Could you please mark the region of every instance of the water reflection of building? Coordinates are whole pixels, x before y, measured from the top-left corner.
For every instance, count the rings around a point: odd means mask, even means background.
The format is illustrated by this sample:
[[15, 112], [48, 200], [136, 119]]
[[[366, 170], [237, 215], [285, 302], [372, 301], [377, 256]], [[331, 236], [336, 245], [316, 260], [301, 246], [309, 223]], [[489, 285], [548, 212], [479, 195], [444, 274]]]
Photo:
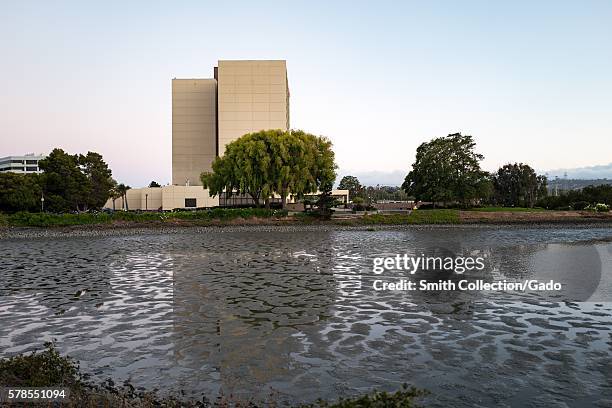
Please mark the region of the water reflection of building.
[[331, 315], [330, 308], [334, 301], [336, 290], [334, 276], [327, 271], [332, 253], [329, 233], [303, 233], [300, 240], [285, 240], [284, 233], [249, 233], [215, 236], [214, 240], [201, 239], [200, 250], [187, 252], [175, 257], [174, 274], [174, 326], [173, 337], [175, 362], [182, 368], [192, 370], [200, 388], [210, 392], [241, 393], [265, 397], [269, 392], [265, 386], [273, 386], [281, 391], [295, 378], [306, 370], [293, 358], [304, 351], [298, 334], [306, 327], [318, 325]]

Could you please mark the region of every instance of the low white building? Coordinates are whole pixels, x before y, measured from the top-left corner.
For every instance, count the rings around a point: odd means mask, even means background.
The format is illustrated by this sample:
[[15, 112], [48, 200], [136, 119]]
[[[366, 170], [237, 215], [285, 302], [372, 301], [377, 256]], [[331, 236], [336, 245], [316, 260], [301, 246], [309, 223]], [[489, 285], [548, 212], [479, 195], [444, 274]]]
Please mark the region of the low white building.
[[38, 165], [39, 161], [45, 158], [46, 155], [30, 153], [20, 156], [9, 156], [0, 158], [0, 172], [9, 172], [25, 174], [38, 173], [42, 173]]
[[[218, 207], [220, 204], [219, 196], [211, 197], [208, 189], [205, 189], [200, 186], [187, 186], [167, 185], [169, 186], [155, 187], [136, 188], [128, 190], [126, 195], [127, 199], [125, 203], [123, 198], [111, 199], [107, 200], [104, 209], [125, 210], [162, 211], [170, 211], [176, 209], [184, 209], [207, 208]], [[249, 198], [242, 198], [235, 201], [231, 198], [224, 200], [223, 206], [251, 205], [253, 201]], [[333, 190], [332, 195], [344, 203], [348, 203], [349, 197], [349, 190]], [[287, 203], [295, 203], [294, 199], [288, 197]], [[275, 201], [280, 201], [280, 195]]]
[[127, 209], [132, 210], [157, 211], [159, 210], [168, 211], [180, 208], [190, 209], [197, 208], [209, 208], [219, 206], [219, 201], [218, 197], [210, 197], [208, 190], [201, 187], [203, 186], [183, 186], [167, 185], [169, 186], [156, 187], [136, 188], [128, 190], [126, 195], [127, 203], [121, 198], [108, 200], [103, 208], [121, 210]]

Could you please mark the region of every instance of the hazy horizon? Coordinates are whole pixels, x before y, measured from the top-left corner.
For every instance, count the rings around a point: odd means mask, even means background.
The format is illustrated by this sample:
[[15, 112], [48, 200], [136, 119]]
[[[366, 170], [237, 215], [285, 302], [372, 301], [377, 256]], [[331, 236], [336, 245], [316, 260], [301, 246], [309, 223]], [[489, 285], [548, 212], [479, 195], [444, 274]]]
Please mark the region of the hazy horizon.
[[171, 180], [171, 79], [175, 77], [211, 77], [218, 59], [287, 59], [292, 127], [329, 137], [333, 142], [340, 174], [379, 174], [381, 178], [408, 173], [416, 149], [423, 141], [457, 132], [474, 135], [478, 152], [484, 154], [483, 169], [491, 171], [508, 162], [525, 162], [541, 172], [596, 167], [609, 171], [612, 155], [612, 90], [611, 3], [603, 1], [573, 2], [550, 1], [501, 3], [444, 1], [435, 3], [392, 3], [316, 2], [304, 3], [268, 2], [231, 7], [220, 3], [185, 2], [178, 5], [144, 2], [117, 3], [43, 2], [5, 3], [0, 18], [0, 84], [3, 90], [0, 100], [0, 156], [49, 151], [56, 146], [72, 153], [99, 152], [104, 156], [117, 180], [138, 187], [154, 180], [164, 184]]

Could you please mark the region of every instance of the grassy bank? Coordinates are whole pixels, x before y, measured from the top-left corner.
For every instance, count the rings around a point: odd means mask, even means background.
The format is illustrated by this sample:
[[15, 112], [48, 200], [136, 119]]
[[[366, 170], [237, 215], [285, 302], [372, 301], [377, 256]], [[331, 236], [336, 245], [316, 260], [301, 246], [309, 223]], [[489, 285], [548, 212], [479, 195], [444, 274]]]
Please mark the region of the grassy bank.
[[[189, 400], [179, 396], [160, 397], [154, 392], [137, 390], [128, 381], [122, 385], [115, 385], [111, 379], [99, 384], [89, 381], [87, 375], [81, 373], [77, 362], [58, 353], [51, 343], [47, 343], [43, 351], [0, 359], [0, 387], [60, 387], [70, 389], [70, 394], [67, 401], [63, 401], [62, 406], [71, 407], [238, 407], [282, 406], [275, 401], [267, 401], [260, 403], [254, 400], [241, 400], [231, 396], [227, 397], [222, 396], [209, 399], [206, 395], [197, 400]], [[350, 408], [367, 407], [416, 407], [415, 401], [427, 393], [423, 391], [405, 386], [393, 393], [376, 392], [348, 399], [343, 399], [333, 402], [322, 401], [309, 405], [302, 405], [302, 407]], [[14, 406], [53, 406], [48, 403], [35, 404], [31, 403], [15, 403]]]
[[221, 226], [244, 225], [306, 225], [319, 224], [349, 226], [394, 225], [441, 225], [464, 224], [504, 224], [605, 222], [612, 223], [612, 212], [602, 213], [590, 211], [558, 211], [521, 208], [485, 207], [467, 210], [449, 209], [426, 209], [414, 210], [409, 214], [392, 213], [368, 214], [361, 216], [342, 216], [326, 220], [309, 213], [295, 213], [289, 216], [286, 211], [257, 208], [236, 209], [230, 208], [217, 208], [209, 210], [169, 212], [165, 213], [153, 212], [131, 212], [64, 214], [32, 213], [0, 214], [0, 227], [28, 227], [41, 228], [95, 226], [102, 228], [125, 228], [136, 227], [143, 228], [161, 226]]
[[217, 208], [209, 210], [185, 211], [163, 213], [153, 212], [129, 212], [119, 211], [112, 213], [55, 214], [43, 213], [18, 213], [9, 215], [3, 214], [0, 220], [0, 225], [15, 227], [64, 227], [84, 225], [120, 225], [124, 224], [145, 225], [170, 224], [195, 225], [232, 224], [237, 221], [258, 219], [265, 223], [274, 223], [280, 221], [302, 224], [320, 223], [322, 222], [343, 225], [371, 225], [375, 224], [388, 225], [421, 224], [455, 224], [460, 222], [458, 211], [446, 209], [414, 211], [410, 214], [371, 214], [349, 220], [322, 220], [315, 215], [302, 213], [289, 217], [286, 211], [278, 210], [268, 210], [260, 208], [232, 209]]
[[542, 208], [537, 208], [515, 207], [475, 207], [477, 208], [466, 209], [466, 211], [490, 212], [536, 212], [547, 211]]
[[280, 210], [269, 210], [261, 208], [232, 209], [217, 208], [208, 210], [169, 212], [165, 213], [157, 212], [131, 212], [117, 211], [113, 213], [52, 214], [48, 213], [32, 213], [22, 212], [8, 215], [3, 213], [0, 225], [19, 227], [55, 227], [85, 225], [100, 225], [118, 223], [170, 223], [185, 222], [197, 225], [206, 225], [216, 221], [229, 221], [239, 219], [259, 218], [272, 219], [286, 217], [288, 212]]

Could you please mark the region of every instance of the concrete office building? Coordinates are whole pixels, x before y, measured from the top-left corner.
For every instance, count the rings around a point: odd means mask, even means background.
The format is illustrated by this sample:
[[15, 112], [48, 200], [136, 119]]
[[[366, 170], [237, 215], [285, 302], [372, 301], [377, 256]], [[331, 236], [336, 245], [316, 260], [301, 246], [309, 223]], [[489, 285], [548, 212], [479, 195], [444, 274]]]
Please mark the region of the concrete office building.
[[172, 79], [172, 185], [201, 185], [200, 174], [204, 171], [211, 171], [211, 163], [217, 155], [223, 155], [226, 145], [247, 133], [270, 129], [289, 130], [289, 94], [286, 64], [285, 60], [242, 60], [238, 61], [218, 61], [218, 66], [214, 68], [214, 77], [209, 79]]
[[245, 134], [262, 130], [273, 129], [289, 130], [290, 126], [289, 119], [289, 92], [286, 65], [286, 61], [278, 60], [276, 61], [219, 61], [215, 74], [217, 81], [218, 103], [218, 154], [223, 155], [226, 145]]
[[0, 158], [0, 172], [11, 172], [25, 174], [38, 173], [42, 173], [38, 165], [39, 161], [45, 158], [46, 156], [41, 154], [37, 155], [31, 153], [21, 156], [9, 156]]
[[[248, 133], [271, 129], [289, 130], [290, 126], [289, 97], [286, 62], [282, 60], [220, 60], [213, 71], [213, 78], [176, 78], [172, 80], [172, 185], [155, 188], [130, 189], [125, 204], [122, 198], [106, 202], [105, 208], [125, 209], [126, 203], [129, 210], [172, 210], [178, 208], [196, 208], [253, 204], [249, 196], [210, 197], [209, 192], [201, 187], [200, 174], [212, 170], [212, 163], [216, 156], [223, 156], [227, 144]], [[348, 202], [348, 191], [335, 190], [335, 194]]]

